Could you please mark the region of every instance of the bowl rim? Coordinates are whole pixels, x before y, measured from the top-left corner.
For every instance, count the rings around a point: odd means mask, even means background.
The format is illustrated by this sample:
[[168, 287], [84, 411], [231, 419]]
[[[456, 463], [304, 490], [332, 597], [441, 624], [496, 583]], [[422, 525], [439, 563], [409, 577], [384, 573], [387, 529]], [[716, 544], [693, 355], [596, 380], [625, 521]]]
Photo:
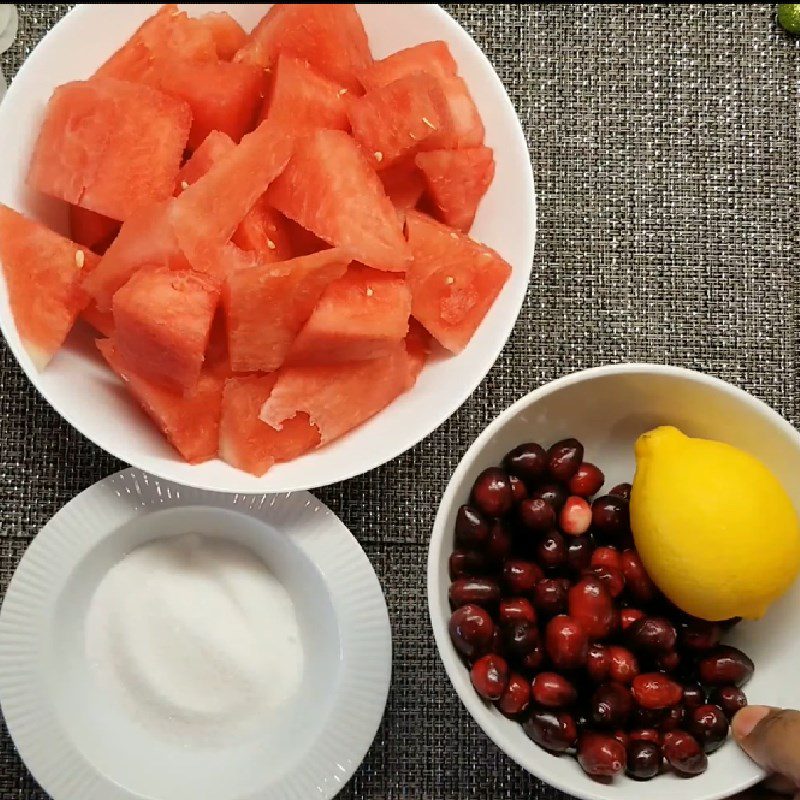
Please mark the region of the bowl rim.
[[[86, 423], [78, 423], [73, 413], [62, 410], [60, 402], [54, 401], [53, 394], [41, 381], [39, 372], [21, 342], [12, 315], [0, 314], [0, 330], [17, 363], [33, 386], [58, 415], [80, 434], [102, 450], [121, 461], [165, 479], [200, 489], [229, 492], [277, 492], [310, 490], [353, 478], [385, 465], [419, 444], [452, 416], [467, 400], [491, 370], [508, 342], [526, 298], [533, 266], [537, 229], [537, 206], [532, 162], [525, 134], [517, 110], [491, 61], [467, 30], [450, 14], [437, 4], [420, 4], [425, 12], [436, 16], [452, 29], [454, 38], [461, 40], [470, 57], [492, 83], [494, 92], [513, 120], [513, 138], [519, 151], [527, 154], [527, 168], [519, 177], [525, 185], [519, 196], [530, 204], [526, 211], [527, 232], [519, 236], [525, 245], [525, 254], [513, 268], [522, 271], [527, 277], [525, 288], [518, 291], [518, 297], [511, 299], [511, 313], [493, 324], [497, 334], [482, 360], [486, 365], [476, 369], [469, 379], [451, 384], [444, 400], [430, 405], [437, 407], [413, 435], [380, 455], [377, 448], [363, 448], [365, 455], [359, 464], [347, 459], [324, 467], [320, 478], [314, 478], [316, 468], [311, 465], [296, 477], [277, 483], [272, 469], [258, 478], [245, 474], [219, 477], [205, 474], [201, 465], [187, 465], [169, 445], [169, 460], [154, 454], [124, 453], [124, 437], [104, 436], [88, 432]], [[0, 119], [3, 115], [3, 107], [15, 102], [21, 90], [20, 79], [36, 68], [32, 56], [69, 24], [92, 11], [91, 4], [79, 4], [67, 12], [45, 35], [27, 57], [11, 81], [0, 108]], [[222, 461], [218, 456], [207, 464], [215, 464]], [[391, 413], [391, 405], [380, 413]], [[337, 440], [327, 447], [337, 447]]]
[[[428, 550], [427, 575], [428, 612], [439, 657], [449, 680], [459, 699], [481, 730], [509, 757], [523, 769], [565, 793], [578, 796], [585, 800], [606, 800], [606, 795], [583, 789], [543, 771], [534, 771], [525, 761], [524, 754], [506, 741], [503, 732], [494, 725], [484, 725], [484, 719], [489, 710], [473, 690], [466, 671], [450, 641], [445, 620], [449, 615], [444, 594], [439, 591], [439, 572], [444, 556], [445, 520], [457, 500], [457, 493], [468, 470], [472, 468], [496, 432], [519, 412], [541, 399], [571, 385], [610, 375], [641, 374], [672, 375], [710, 386], [743, 401], [755, 412], [766, 417], [800, 446], [800, 433], [777, 411], [745, 390], [717, 377], [684, 367], [643, 362], [623, 362], [578, 370], [545, 383], [521, 397], [498, 414], [478, 435], [461, 458], [446, 487], [436, 513]], [[754, 775], [736, 785], [698, 796], [693, 800], [723, 800], [758, 783], [767, 774], [753, 763]]]

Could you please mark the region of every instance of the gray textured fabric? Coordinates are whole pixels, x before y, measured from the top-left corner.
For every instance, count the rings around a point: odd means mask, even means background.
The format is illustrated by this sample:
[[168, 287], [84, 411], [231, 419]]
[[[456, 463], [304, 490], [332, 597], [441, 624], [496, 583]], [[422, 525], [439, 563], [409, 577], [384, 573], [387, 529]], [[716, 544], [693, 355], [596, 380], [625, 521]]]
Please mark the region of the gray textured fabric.
[[[425, 560], [428, 537], [440, 495], [461, 454], [490, 419], [511, 402], [546, 381], [579, 368], [628, 360], [667, 362], [708, 371], [753, 392], [797, 423], [800, 419], [798, 380], [798, 282], [794, 268], [798, 250], [798, 82], [800, 78], [800, 43], [776, 28], [773, 5], [578, 5], [516, 6], [496, 4], [448, 7], [485, 50], [511, 95], [528, 135], [538, 192], [539, 234], [530, 292], [512, 337], [488, 377], [459, 412], [417, 448], [368, 475], [317, 492], [358, 536], [376, 569], [386, 593], [394, 632], [395, 668], [386, 717], [373, 748], [341, 797], [433, 800], [555, 798], [561, 795], [520, 770], [489, 741], [462, 709], [440, 665], [428, 624], [425, 594]], [[79, 436], [35, 393], [4, 346], [0, 350], [0, 522], [0, 586], [2, 590], [35, 531], [70, 497], [122, 465]], [[1, 60], [8, 77], [68, 6], [22, 5], [19, 42]], [[31, 800], [45, 797], [21, 765], [6, 734], [0, 739], [0, 800]]]

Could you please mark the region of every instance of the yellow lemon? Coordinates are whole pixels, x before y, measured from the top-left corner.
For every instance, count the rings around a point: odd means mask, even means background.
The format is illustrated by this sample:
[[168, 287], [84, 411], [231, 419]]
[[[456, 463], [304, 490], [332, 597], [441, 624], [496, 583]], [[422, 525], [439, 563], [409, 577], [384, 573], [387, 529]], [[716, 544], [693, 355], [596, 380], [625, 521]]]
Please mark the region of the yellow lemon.
[[674, 427], [660, 427], [640, 436], [635, 445], [636, 471], [630, 502], [631, 523], [637, 549], [650, 576], [669, 599], [685, 612], [712, 621], [738, 616], [754, 620], [762, 616], [771, 604], [787, 590], [800, 570], [800, 527], [794, 506], [777, 478], [755, 457], [724, 443], [688, 437]]

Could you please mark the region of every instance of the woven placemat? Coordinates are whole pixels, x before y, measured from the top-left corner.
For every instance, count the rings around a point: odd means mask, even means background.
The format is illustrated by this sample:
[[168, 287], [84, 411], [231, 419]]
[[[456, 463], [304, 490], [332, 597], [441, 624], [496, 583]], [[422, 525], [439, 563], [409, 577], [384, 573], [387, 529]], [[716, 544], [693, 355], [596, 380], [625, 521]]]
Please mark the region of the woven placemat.
[[[612, 362], [642, 360], [688, 366], [723, 377], [768, 402], [796, 425], [800, 420], [797, 253], [800, 238], [797, 164], [800, 43], [776, 28], [773, 5], [477, 5], [448, 7], [488, 54], [512, 97], [528, 136], [538, 192], [539, 230], [531, 287], [514, 333], [490, 374], [461, 410], [417, 448], [370, 474], [317, 492], [358, 536], [376, 569], [386, 594], [394, 632], [394, 676], [386, 717], [366, 761], [340, 796], [346, 798], [437, 800], [554, 798], [562, 795], [523, 772], [496, 748], [463, 711], [438, 660], [426, 613], [425, 560], [429, 533], [442, 490], [466, 447], [497, 412], [543, 382], [577, 369]], [[73, 495], [123, 466], [78, 435], [36, 394], [3, 344], [0, 350], [0, 591], [38, 528]], [[20, 39], [1, 61], [9, 79], [36, 43], [69, 6], [20, 5]], [[33, 800], [45, 797], [22, 766], [5, 731], [0, 742], [0, 800]]]

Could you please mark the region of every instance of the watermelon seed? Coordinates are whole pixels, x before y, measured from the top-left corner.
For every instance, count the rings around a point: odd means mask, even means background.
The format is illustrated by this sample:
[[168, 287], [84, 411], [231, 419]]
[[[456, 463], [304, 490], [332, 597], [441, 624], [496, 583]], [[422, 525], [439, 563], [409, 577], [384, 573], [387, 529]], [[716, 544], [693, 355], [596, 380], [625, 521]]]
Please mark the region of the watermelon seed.
[[181, 189], [184, 190], [185, 190], [189, 188], [189, 183], [184, 180], [185, 181], [181, 181]]
[[370, 287], [368, 287], [366, 291], [366, 295], [371, 298], [374, 294], [374, 292], [372, 288]]
[[341, 96], [347, 93], [347, 88], [340, 88], [338, 94]]
[[84, 265], [85, 261], [85, 256], [84, 251], [79, 249], [75, 254], [75, 262], [78, 269], [82, 269]]
[[446, 276], [445, 283], [448, 285], [453, 285], [455, 281], [454, 277], [450, 276]]
[[437, 128], [426, 118], [428, 117], [422, 117], [422, 122], [430, 128], [435, 130]]
[[379, 162], [383, 160], [383, 155], [381, 152], [377, 151], [374, 154], [375, 159]]
[[454, 231], [451, 231], [449, 235], [450, 235], [451, 238], [456, 239], [458, 238], [458, 234]]
[[276, 247], [275, 243], [271, 239], [267, 239], [267, 243], [268, 249], [272, 250], [276, 249]]

